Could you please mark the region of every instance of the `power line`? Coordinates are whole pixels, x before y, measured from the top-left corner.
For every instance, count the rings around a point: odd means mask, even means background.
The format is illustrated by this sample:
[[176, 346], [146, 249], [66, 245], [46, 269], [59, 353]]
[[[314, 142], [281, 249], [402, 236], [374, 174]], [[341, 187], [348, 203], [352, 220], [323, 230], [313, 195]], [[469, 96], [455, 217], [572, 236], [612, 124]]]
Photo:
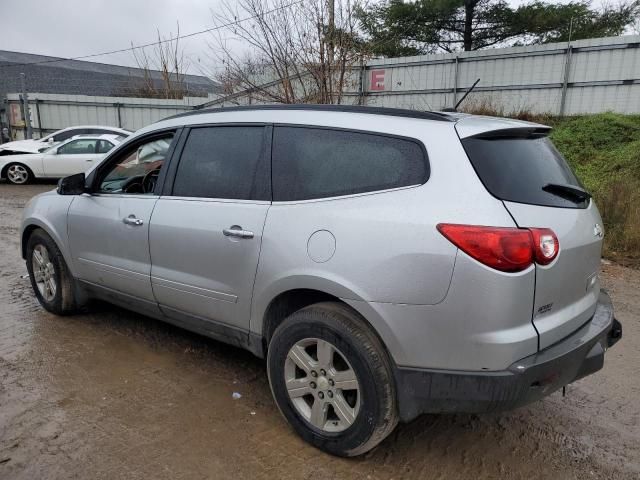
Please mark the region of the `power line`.
[[25, 66], [80, 60], [136, 50], [169, 42], [180, 39], [188, 38], [229, 27], [250, 20], [282, 10], [292, 7], [303, 2], [305, 0], [298, 0], [291, 3], [274, 8], [270, 10], [231, 22], [191, 33], [149, 43], [110, 51], [67, 58], [56, 58], [45, 60], [15, 64], [4, 65], [0, 65], [0, 68], [18, 67]]

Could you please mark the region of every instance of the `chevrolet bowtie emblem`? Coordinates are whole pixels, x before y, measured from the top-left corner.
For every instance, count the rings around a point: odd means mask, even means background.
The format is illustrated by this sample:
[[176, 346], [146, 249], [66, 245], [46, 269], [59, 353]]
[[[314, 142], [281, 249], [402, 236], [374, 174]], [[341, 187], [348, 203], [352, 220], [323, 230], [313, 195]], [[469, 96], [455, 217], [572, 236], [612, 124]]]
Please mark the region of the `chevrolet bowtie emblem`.
[[604, 234], [603, 231], [602, 227], [597, 223], [594, 226], [594, 236], [601, 238], [602, 238]]

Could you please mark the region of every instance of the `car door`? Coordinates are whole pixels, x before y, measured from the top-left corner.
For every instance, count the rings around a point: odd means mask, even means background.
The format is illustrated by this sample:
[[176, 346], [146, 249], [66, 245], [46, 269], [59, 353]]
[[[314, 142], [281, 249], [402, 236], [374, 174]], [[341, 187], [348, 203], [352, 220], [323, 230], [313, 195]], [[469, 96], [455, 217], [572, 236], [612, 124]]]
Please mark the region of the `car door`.
[[[164, 132], [146, 137], [117, 152], [96, 169], [92, 193], [80, 195], [73, 200], [68, 213], [68, 233], [72, 260], [79, 279], [99, 288], [119, 292], [120, 296], [127, 295], [147, 303], [149, 307], [157, 309], [150, 282], [149, 227], [152, 212], [158, 198], [156, 182], [159, 175], [163, 173], [165, 160], [170, 155], [175, 132]], [[139, 156], [142, 150], [155, 152], [152, 158]]]
[[174, 172], [168, 173], [173, 185], [165, 190], [155, 206], [150, 225], [151, 280], [155, 296], [162, 310], [168, 317], [183, 321], [187, 318], [205, 330], [216, 333], [220, 323], [246, 331], [249, 327], [251, 299], [266, 215], [271, 203], [270, 166], [270, 148], [271, 128], [259, 125], [195, 127], [190, 129]]
[[96, 160], [102, 156], [96, 152], [98, 139], [79, 138], [71, 140], [58, 147], [44, 156], [43, 161], [43, 169], [47, 177], [63, 177], [83, 172], [90, 168]]

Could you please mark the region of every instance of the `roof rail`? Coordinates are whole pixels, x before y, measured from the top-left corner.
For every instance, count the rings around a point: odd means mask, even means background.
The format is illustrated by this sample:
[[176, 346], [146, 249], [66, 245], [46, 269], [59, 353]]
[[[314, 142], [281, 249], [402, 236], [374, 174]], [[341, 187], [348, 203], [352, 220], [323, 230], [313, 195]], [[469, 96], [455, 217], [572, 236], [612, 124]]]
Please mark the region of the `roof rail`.
[[442, 112], [421, 111], [405, 109], [351, 105], [302, 104], [268, 104], [266, 105], [240, 106], [217, 108], [204, 108], [180, 114], [165, 118], [165, 120], [195, 115], [214, 113], [220, 113], [240, 111], [254, 111], [269, 110], [288, 111], [293, 110], [310, 111], [333, 112], [358, 113], [404, 117], [438, 121], [455, 122], [457, 119]]

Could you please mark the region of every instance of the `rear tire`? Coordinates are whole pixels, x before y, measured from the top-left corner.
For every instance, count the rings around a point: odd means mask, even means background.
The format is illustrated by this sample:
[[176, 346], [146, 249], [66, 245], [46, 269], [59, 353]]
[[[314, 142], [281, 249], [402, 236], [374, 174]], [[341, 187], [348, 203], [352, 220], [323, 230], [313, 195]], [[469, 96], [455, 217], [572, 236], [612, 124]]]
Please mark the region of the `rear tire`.
[[74, 289], [74, 280], [59, 249], [51, 237], [43, 229], [36, 229], [28, 239], [26, 252], [26, 263], [32, 287], [38, 300], [43, 307], [50, 312], [59, 315], [68, 315], [76, 312], [79, 308]]
[[20, 163], [13, 163], [8, 165], [5, 174], [6, 177], [9, 182], [15, 185], [22, 185], [30, 183], [33, 180], [34, 176], [31, 170], [27, 166]]
[[305, 441], [326, 452], [340, 456], [356, 456], [371, 450], [393, 431], [398, 421], [395, 388], [391, 364], [381, 342], [362, 318], [345, 305], [333, 302], [323, 302], [306, 307], [292, 314], [276, 329], [269, 343], [267, 363], [270, 386], [278, 408], [294, 429]]

